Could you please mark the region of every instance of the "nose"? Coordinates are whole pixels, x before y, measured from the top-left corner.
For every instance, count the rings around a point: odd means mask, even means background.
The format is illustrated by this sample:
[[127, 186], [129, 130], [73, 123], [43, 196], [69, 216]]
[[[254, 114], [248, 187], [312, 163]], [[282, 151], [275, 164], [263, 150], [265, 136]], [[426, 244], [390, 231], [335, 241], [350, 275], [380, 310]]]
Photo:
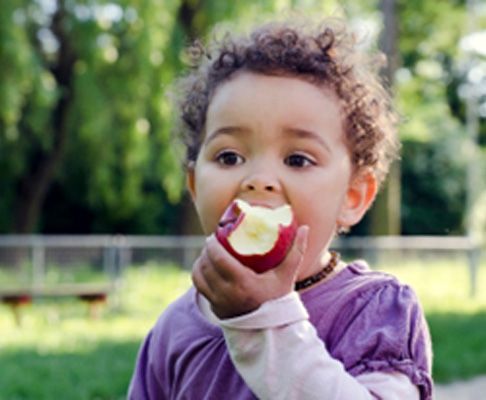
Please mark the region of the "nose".
[[251, 174], [245, 178], [242, 182], [242, 190], [247, 191], [272, 192], [278, 192], [280, 189], [280, 185], [279, 181], [276, 176], [269, 171], [259, 171]]

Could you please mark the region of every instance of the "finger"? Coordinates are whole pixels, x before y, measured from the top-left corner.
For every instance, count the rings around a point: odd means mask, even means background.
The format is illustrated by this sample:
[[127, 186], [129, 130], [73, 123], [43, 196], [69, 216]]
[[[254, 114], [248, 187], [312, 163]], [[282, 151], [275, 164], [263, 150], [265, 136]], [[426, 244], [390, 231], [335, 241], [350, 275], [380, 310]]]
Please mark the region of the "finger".
[[289, 252], [284, 260], [281, 265], [275, 271], [279, 274], [281, 274], [287, 277], [291, 278], [292, 282], [294, 281], [302, 264], [302, 263], [307, 246], [309, 228], [307, 225], [303, 225], [298, 228], [294, 242]]
[[[225, 248], [218, 248], [219, 242], [211, 243], [211, 238], [208, 238], [205, 246], [198, 260], [195, 264], [193, 273], [195, 285], [200, 291], [205, 293], [208, 300], [212, 300], [221, 299], [229, 289], [228, 288], [233, 286], [237, 280], [236, 281], [233, 275], [227, 273], [225, 267], [218, 264], [220, 256], [221, 257], [225, 258], [224, 254], [219, 256], [219, 252], [225, 252]], [[210, 252], [213, 252], [217, 255], [210, 256]], [[210, 248], [214, 245], [216, 248], [212, 250]]]
[[216, 272], [219, 274], [222, 279], [229, 282], [241, 279], [243, 274], [253, 272], [242, 264], [225, 249], [220, 242], [216, 239], [215, 235], [211, 235], [207, 240], [206, 246], [207, 250], [207, 255]]
[[192, 280], [193, 283], [197, 291], [200, 293], [210, 301], [211, 301], [211, 297], [212, 291], [204, 276], [199, 268], [194, 268], [191, 276]]
[[210, 280], [207, 279], [207, 270], [211, 268], [208, 265], [208, 260], [205, 247], [202, 251], [201, 255], [194, 263], [192, 272], [191, 277], [193, 283], [197, 290], [202, 294], [209, 300], [213, 297], [214, 289], [215, 288], [211, 287]]

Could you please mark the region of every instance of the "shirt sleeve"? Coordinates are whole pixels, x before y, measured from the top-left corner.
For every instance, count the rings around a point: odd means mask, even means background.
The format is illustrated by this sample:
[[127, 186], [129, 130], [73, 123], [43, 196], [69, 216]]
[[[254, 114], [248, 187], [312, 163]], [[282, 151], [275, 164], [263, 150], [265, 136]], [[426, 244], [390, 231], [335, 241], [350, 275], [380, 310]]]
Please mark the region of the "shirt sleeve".
[[129, 400], [143, 400], [158, 399], [162, 400], [168, 398], [165, 394], [162, 387], [158, 384], [158, 380], [152, 369], [150, 358], [153, 336], [153, 330], [147, 336], [141, 346], [138, 354], [135, 369], [129, 386], [127, 398]]
[[393, 281], [376, 286], [362, 292], [339, 313], [339, 317], [334, 321], [335, 339], [331, 344], [333, 356], [341, 360], [344, 364], [347, 371], [355, 376], [374, 372], [389, 373], [398, 372], [407, 376], [415, 386], [419, 388], [421, 399], [430, 399], [432, 395], [431, 364], [431, 347], [429, 331], [422, 310], [414, 292], [411, 288], [405, 285], [401, 285]]
[[237, 369], [247, 384], [260, 399], [309, 400], [325, 399], [355, 400], [384, 399], [390, 400], [407, 398], [411, 400], [419, 399], [418, 391], [405, 376], [399, 374], [373, 373], [355, 377], [348, 373], [341, 362], [331, 357], [324, 344], [319, 338], [314, 327], [308, 320], [308, 314], [297, 293], [293, 292], [286, 296], [263, 304], [258, 310], [246, 315], [220, 321], [231, 357]]
[[[127, 400], [148, 400], [154, 398], [152, 395], [153, 387], [156, 382], [155, 378], [152, 373], [149, 366], [150, 350], [153, 332], [150, 332], [143, 342], [139, 350], [135, 367], [128, 390]], [[166, 397], [160, 397], [161, 399]]]
[[408, 377], [401, 373], [385, 373], [375, 372], [373, 373], [368, 373], [356, 376], [356, 379], [363, 385], [373, 394], [379, 399], [392, 400], [415, 400], [421, 398], [417, 386], [413, 385]]

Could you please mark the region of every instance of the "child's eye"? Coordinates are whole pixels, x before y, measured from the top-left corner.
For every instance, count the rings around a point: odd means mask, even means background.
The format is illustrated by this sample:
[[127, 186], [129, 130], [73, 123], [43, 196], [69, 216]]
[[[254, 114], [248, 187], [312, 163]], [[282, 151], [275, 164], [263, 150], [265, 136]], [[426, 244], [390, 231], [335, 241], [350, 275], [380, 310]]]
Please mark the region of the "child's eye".
[[284, 163], [290, 167], [299, 168], [307, 167], [316, 164], [313, 160], [306, 156], [301, 154], [293, 154], [285, 158]]
[[220, 164], [221, 164], [225, 166], [232, 166], [240, 164], [244, 161], [242, 156], [233, 151], [223, 151], [216, 156], [216, 161]]

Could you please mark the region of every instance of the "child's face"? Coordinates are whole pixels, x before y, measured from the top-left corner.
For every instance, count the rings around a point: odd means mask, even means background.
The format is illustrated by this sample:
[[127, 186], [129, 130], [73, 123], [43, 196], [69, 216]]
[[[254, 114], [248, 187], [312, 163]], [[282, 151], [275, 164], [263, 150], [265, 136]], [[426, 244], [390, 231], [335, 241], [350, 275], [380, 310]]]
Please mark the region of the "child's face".
[[237, 75], [216, 90], [207, 112], [206, 134], [194, 167], [188, 174], [188, 184], [205, 234], [213, 233], [223, 212], [233, 199], [241, 198], [251, 203], [273, 207], [288, 203], [292, 206], [299, 224], [310, 226], [308, 244], [301, 276], [318, 268], [322, 251], [326, 249], [335, 232], [338, 225], [350, 226], [359, 221], [375, 194], [370, 186], [373, 182], [369, 176], [364, 179], [353, 179], [349, 153], [345, 141], [339, 104], [336, 97], [331, 91], [297, 78], [272, 76], [244, 72]]

